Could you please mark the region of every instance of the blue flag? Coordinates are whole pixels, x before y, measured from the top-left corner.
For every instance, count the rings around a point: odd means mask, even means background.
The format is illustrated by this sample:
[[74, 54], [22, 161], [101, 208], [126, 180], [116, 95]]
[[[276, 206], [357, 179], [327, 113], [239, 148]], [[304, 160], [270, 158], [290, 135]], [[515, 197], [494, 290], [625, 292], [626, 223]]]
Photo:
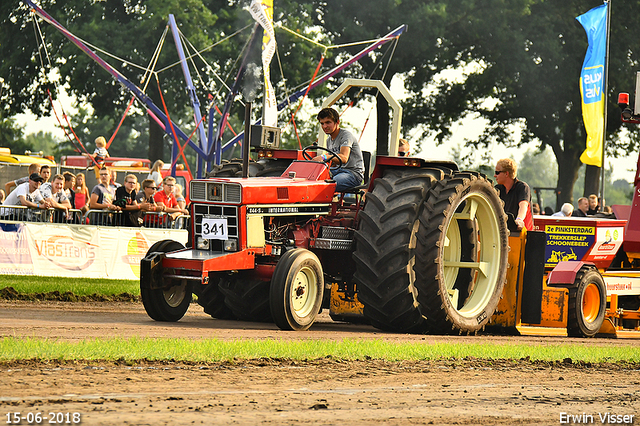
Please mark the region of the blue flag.
[[602, 155], [604, 131], [605, 85], [605, 71], [607, 28], [607, 16], [608, 2], [575, 18], [582, 24], [586, 32], [588, 40], [588, 47], [585, 57], [580, 77], [580, 90], [581, 94], [583, 119], [587, 133], [586, 148], [579, 159], [584, 163], [602, 168]]

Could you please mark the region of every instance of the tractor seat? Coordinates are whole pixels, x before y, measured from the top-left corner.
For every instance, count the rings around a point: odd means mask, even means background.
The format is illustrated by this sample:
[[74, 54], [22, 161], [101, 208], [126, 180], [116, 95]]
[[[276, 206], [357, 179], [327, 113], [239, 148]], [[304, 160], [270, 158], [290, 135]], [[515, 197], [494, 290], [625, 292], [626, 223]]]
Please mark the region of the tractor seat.
[[370, 177], [371, 152], [366, 151], [362, 151], [363, 158], [364, 164], [364, 183], [353, 188], [342, 191], [340, 193], [353, 194], [358, 194], [364, 190], [368, 188]]

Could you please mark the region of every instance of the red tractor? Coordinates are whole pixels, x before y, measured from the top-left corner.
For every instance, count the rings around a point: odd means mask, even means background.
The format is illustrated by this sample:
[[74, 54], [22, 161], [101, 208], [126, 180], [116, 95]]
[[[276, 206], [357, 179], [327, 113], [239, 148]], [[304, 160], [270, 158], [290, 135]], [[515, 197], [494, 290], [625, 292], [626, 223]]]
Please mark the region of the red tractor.
[[[304, 330], [309, 328], [322, 308], [328, 309], [335, 320], [357, 320], [363, 317], [379, 329], [403, 332], [475, 332], [486, 325], [499, 302], [507, 272], [508, 232], [501, 202], [491, 182], [481, 173], [459, 171], [454, 162], [377, 155], [374, 168], [365, 185], [347, 194], [337, 193], [326, 164], [309, 161], [323, 145], [324, 136], [321, 132], [320, 146], [310, 146], [301, 151], [281, 175], [276, 177], [212, 178], [191, 181], [191, 244], [187, 249], [175, 241], [164, 240], [152, 246], [141, 263], [141, 293], [144, 306], [150, 317], [159, 321], [177, 321], [184, 315], [195, 293], [205, 312], [216, 318], [274, 322], [283, 330]], [[322, 105], [330, 106], [352, 86], [377, 88], [392, 108], [393, 118], [389, 153], [397, 150], [402, 110], [381, 81], [346, 80]], [[259, 150], [278, 157], [271, 138]]]

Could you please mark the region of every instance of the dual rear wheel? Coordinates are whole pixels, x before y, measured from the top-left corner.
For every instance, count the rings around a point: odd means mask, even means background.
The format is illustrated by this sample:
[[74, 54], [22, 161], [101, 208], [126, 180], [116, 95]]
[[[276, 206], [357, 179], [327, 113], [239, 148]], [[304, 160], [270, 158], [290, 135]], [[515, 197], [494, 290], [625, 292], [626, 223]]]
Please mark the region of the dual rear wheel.
[[428, 332], [432, 333], [475, 332], [487, 324], [499, 301], [506, 276], [508, 249], [508, 232], [500, 198], [490, 182], [481, 174], [440, 170], [399, 170], [386, 170], [383, 176], [375, 180], [373, 191], [367, 195], [367, 202], [361, 215], [354, 256], [356, 263], [356, 281], [359, 299], [364, 305], [364, 314], [377, 328], [402, 332]]

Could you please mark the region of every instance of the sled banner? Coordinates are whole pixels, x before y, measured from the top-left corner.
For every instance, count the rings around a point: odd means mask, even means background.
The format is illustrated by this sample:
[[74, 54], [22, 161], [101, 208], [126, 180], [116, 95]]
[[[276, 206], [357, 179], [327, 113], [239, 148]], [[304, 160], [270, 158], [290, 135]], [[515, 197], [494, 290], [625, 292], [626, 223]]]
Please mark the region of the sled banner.
[[579, 159], [585, 164], [602, 167], [602, 157], [604, 130], [604, 120], [605, 98], [604, 94], [605, 82], [605, 71], [607, 28], [607, 2], [576, 18], [581, 24], [586, 32], [588, 40], [588, 47], [583, 64], [580, 79], [580, 90], [582, 102], [582, 113], [587, 135], [585, 150]]
[[44, 224], [36, 223], [0, 223], [0, 274], [49, 276], [80, 278], [94, 278], [139, 280], [140, 261], [155, 242], [170, 239], [186, 244], [188, 236], [187, 230], [110, 227], [100, 227], [87, 225]]

